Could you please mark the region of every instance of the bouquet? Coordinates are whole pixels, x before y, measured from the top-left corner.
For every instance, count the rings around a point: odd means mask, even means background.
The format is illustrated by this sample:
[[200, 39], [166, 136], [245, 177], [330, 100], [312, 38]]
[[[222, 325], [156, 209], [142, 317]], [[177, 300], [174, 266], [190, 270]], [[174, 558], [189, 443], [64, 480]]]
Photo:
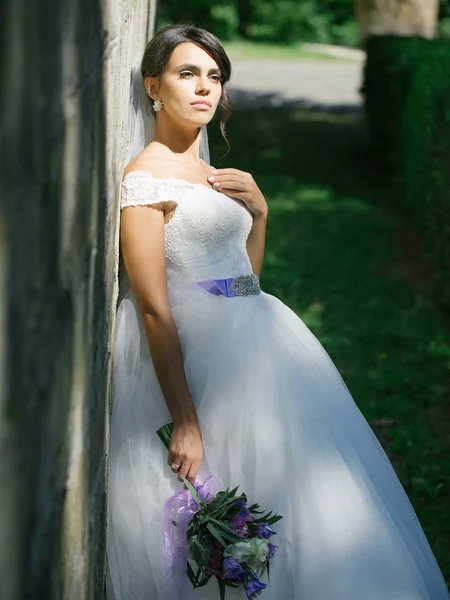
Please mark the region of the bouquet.
[[[164, 538], [167, 575], [171, 580], [174, 596], [178, 600], [184, 600], [188, 595], [186, 573], [194, 589], [206, 585], [212, 577], [217, 578], [221, 600], [225, 598], [226, 587], [244, 586], [247, 598], [256, 599], [267, 586], [259, 579], [267, 572], [269, 577], [270, 563], [278, 548], [270, 540], [276, 532], [271, 527], [283, 517], [259, 510], [259, 504], [248, 506], [246, 494], [237, 494], [238, 488], [221, 490], [222, 483], [217, 475], [209, 474], [201, 484], [197, 479], [192, 486], [187, 479], [183, 478], [186, 488], [167, 500], [164, 509]], [[158, 430], [157, 434], [168, 450], [173, 425], [169, 423]]]

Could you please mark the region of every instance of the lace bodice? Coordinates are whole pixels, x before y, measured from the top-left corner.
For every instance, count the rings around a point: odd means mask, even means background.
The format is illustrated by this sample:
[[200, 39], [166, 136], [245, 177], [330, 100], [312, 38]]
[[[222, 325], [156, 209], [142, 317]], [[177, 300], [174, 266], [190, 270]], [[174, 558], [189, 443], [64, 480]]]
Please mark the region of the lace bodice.
[[243, 203], [202, 184], [193, 184], [181, 179], [173, 178], [160, 179], [155, 177], [148, 172], [139, 170], [128, 173], [123, 180], [122, 185], [120, 209], [131, 206], [143, 206], [168, 201], [177, 202], [177, 207], [171, 218], [165, 226], [165, 250], [167, 266], [173, 269], [192, 281], [227, 278], [252, 273], [252, 268], [246, 249], [246, 241], [252, 226], [252, 215]]

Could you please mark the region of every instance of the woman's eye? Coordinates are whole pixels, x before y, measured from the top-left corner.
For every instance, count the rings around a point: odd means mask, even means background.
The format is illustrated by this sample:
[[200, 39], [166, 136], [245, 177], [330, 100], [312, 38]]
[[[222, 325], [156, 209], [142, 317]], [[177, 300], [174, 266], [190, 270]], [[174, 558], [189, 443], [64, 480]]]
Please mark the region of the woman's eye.
[[[194, 73], [187, 71], [185, 71], [180, 73], [180, 77], [183, 78], [189, 78], [194, 76]], [[214, 82], [219, 83], [223, 80], [221, 78], [219, 75], [215, 74], [210, 76], [213, 80]]]

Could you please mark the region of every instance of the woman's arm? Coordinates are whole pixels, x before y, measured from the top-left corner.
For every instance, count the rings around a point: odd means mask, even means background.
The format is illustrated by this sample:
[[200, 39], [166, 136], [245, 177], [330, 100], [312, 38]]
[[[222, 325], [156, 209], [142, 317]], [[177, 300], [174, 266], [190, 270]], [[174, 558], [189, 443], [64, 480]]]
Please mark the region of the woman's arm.
[[247, 239], [247, 250], [252, 266], [253, 272], [259, 276], [261, 272], [264, 258], [265, 240], [267, 217], [267, 212], [259, 215], [254, 215], [252, 228]]
[[123, 257], [132, 288], [136, 296], [138, 307], [144, 323], [147, 339], [157, 377], [174, 425], [168, 459], [168, 465], [174, 463], [181, 466], [178, 472], [178, 478], [186, 477], [192, 482], [197, 475], [202, 459], [202, 440], [195, 407], [188, 387], [184, 370], [182, 352], [177, 330], [167, 298], [167, 278], [164, 248], [164, 214], [161, 204], [147, 206], [134, 206], [123, 209], [121, 215], [120, 238]]

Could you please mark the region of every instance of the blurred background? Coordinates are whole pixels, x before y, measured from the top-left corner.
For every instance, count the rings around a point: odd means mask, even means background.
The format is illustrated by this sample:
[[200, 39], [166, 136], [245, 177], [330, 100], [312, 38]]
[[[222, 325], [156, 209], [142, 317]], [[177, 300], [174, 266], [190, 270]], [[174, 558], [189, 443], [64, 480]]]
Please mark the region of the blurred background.
[[[394, 20], [401, 18], [399, 12], [403, 11], [403, 16], [411, 21], [419, 20], [428, 11], [436, 12], [437, 3], [432, 1], [359, 0], [302, 0], [225, 0], [218, 2], [209, 2], [205, 0], [191, 0], [187, 2], [180, 0], [166, 1], [160, 0], [158, 12], [158, 28], [170, 23], [193, 21], [211, 31], [223, 41], [242, 41], [273, 44], [300, 48], [303, 43], [333, 44], [357, 48], [361, 38], [360, 23], [369, 19], [391, 21], [391, 28]], [[440, 0], [437, 28], [439, 35], [450, 36], [450, 0]]]

